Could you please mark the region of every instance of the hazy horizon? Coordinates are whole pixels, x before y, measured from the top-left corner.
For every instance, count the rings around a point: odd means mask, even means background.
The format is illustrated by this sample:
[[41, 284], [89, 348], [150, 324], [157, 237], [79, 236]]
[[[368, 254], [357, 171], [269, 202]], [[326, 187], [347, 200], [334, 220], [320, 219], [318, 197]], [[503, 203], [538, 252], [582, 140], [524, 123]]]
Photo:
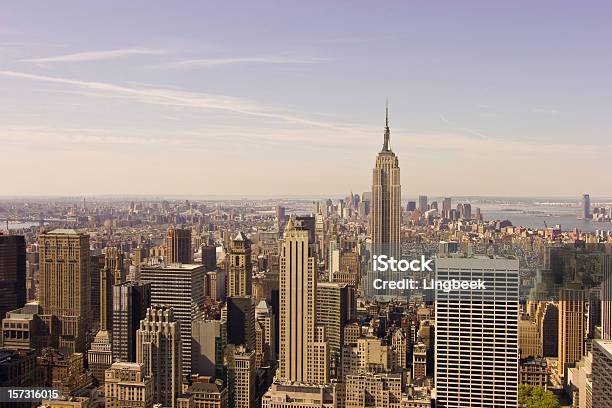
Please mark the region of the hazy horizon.
[[586, 192], [593, 197], [612, 197], [604, 176], [612, 155], [610, 85], [612, 62], [608, 41], [612, 36], [612, 4], [602, 2], [576, 4], [547, 1], [502, 3], [485, 1], [429, 3], [314, 2], [310, 3], [245, 2], [176, 4], [163, 2], [101, 3], [97, 4], [23, 2], [5, 4], [0, 19], [0, 174], [0, 196], [102, 196], [106, 195], [191, 196], [284, 196], [331, 196], [369, 191], [376, 154], [382, 146], [385, 99], [390, 98], [391, 149], [398, 155], [405, 192], [438, 191], [440, 196], [577, 197]]

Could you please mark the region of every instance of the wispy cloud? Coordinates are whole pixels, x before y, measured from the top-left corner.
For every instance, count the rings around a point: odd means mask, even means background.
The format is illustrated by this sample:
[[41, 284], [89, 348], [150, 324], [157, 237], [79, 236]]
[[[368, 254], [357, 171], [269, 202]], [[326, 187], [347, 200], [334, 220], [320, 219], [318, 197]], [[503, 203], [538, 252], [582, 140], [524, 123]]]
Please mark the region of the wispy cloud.
[[282, 65], [301, 64], [316, 64], [328, 60], [324, 58], [299, 58], [283, 56], [259, 56], [257, 57], [234, 57], [212, 58], [199, 58], [174, 61], [157, 65], [157, 67], [175, 69], [188, 69], [209, 68], [217, 66], [243, 64], [278, 64]]
[[135, 55], [157, 55], [165, 53], [160, 50], [141, 48], [128, 48], [126, 49], [119, 49], [99, 51], [90, 51], [68, 54], [38, 58], [21, 59], [20, 62], [38, 63], [52, 63], [75, 62], [85, 62], [115, 59]]
[[206, 110], [215, 109], [239, 114], [284, 121], [291, 123], [340, 131], [352, 132], [356, 131], [353, 126], [320, 121], [307, 118], [294, 114], [282, 112], [271, 107], [240, 98], [227, 96], [151, 87], [131, 87], [103, 82], [87, 81], [9, 71], [0, 71], [0, 76], [10, 77], [56, 84], [62, 84], [94, 92], [104, 96], [111, 96], [151, 104], [168, 106], [183, 107]]

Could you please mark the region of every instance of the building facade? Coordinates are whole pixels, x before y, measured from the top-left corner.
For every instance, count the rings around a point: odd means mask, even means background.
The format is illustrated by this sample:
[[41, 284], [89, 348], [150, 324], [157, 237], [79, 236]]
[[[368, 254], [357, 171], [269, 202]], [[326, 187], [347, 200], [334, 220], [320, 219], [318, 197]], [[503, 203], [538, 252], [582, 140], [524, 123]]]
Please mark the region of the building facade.
[[55, 326], [52, 321], [56, 318], [59, 322], [59, 348], [71, 352], [83, 352], [87, 351], [86, 336], [92, 314], [90, 310], [90, 279], [89, 275], [90, 259], [89, 236], [79, 233], [71, 229], [57, 229], [39, 236], [39, 259], [40, 266], [39, 277], [38, 296], [41, 308], [41, 318], [51, 327]]
[[183, 365], [183, 373], [186, 377], [191, 373], [192, 355], [191, 350], [192, 322], [201, 317], [204, 300], [204, 291], [205, 269], [202, 264], [179, 264], [165, 265], [141, 266], [141, 281], [151, 285], [151, 305], [163, 305], [173, 309], [173, 315], [180, 324]]
[[437, 404], [446, 408], [461, 408], [469, 406], [501, 406], [510, 408], [518, 406], [519, 343], [518, 339], [519, 303], [519, 263], [516, 259], [482, 257], [469, 258], [436, 258], [436, 280], [470, 280], [483, 279], [486, 289], [476, 290], [436, 291], [435, 300], [435, 349], [436, 353], [435, 370]]
[[154, 401], [168, 407], [176, 407], [176, 399], [182, 390], [182, 372], [181, 337], [180, 324], [175, 317], [172, 309], [162, 306], [153, 306], [147, 310], [145, 318], [141, 322], [137, 334], [136, 362], [144, 366], [144, 376], [153, 377]]
[[23, 307], [26, 301], [26, 246], [24, 236], [16, 235], [0, 235], [0, 321], [4, 318], [7, 312]]

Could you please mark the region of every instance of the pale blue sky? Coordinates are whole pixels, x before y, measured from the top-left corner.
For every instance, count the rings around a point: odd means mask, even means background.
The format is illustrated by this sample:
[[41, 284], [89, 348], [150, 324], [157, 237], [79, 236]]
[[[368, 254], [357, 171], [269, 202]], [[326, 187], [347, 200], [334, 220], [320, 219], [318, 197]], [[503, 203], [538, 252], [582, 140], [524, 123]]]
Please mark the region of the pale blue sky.
[[609, 179], [612, 139], [611, 134], [612, 6], [601, 1], [586, 4], [564, 1], [524, 2], [346, 2], [143, 2], [23, 2], [4, 3], [0, 15], [0, 195], [46, 194], [331, 195], [368, 190], [375, 156], [381, 145], [385, 97], [390, 99], [391, 146], [401, 159], [403, 194], [484, 195], [612, 195]]

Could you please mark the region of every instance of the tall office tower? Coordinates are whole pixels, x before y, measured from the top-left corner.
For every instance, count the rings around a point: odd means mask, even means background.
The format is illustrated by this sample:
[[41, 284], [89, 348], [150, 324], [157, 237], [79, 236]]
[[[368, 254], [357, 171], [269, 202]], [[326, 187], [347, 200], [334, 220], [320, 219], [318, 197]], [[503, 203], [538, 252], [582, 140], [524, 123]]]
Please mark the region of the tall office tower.
[[463, 219], [464, 217], [464, 207], [462, 203], [458, 203], [456, 208], [455, 213], [456, 219]]
[[447, 408], [482, 407], [518, 407], [518, 387], [519, 353], [518, 336], [519, 304], [519, 261], [515, 259], [491, 258], [485, 256], [474, 258], [436, 258], [436, 280], [484, 280], [486, 289], [478, 290], [436, 291], [435, 306], [436, 323], [435, 340], [436, 360], [435, 370], [437, 405]]
[[335, 238], [334, 240], [330, 240], [329, 245], [327, 268], [331, 278], [332, 277], [339, 272], [340, 268], [340, 258], [341, 250], [339, 246], [338, 242]]
[[89, 327], [90, 311], [90, 284], [89, 272], [90, 262], [89, 235], [80, 234], [71, 229], [57, 229], [39, 236], [40, 265], [39, 280], [39, 301], [42, 311], [41, 317], [51, 328], [53, 319], [59, 320], [59, 348], [71, 352], [85, 352], [87, 348], [86, 341], [86, 333]]
[[585, 220], [590, 219], [592, 218], [591, 213], [590, 195], [588, 194], [583, 194], [583, 217]]
[[268, 350], [268, 356], [270, 360], [276, 360], [276, 351], [275, 353], [277, 339], [276, 338], [276, 317], [272, 308], [265, 300], [261, 300], [257, 305], [255, 309], [255, 320], [261, 325], [263, 334], [263, 348]]
[[602, 259], [602, 270], [603, 274], [601, 288], [601, 321], [602, 325], [601, 330], [602, 334], [601, 335], [602, 339], [607, 340], [612, 340], [612, 255], [605, 254]]
[[326, 226], [325, 217], [320, 211], [315, 214], [315, 234], [317, 249], [317, 254], [324, 254], [326, 245]]
[[150, 376], [145, 376], [145, 365], [132, 362], [116, 362], [111, 365], [109, 369], [105, 371], [105, 408], [120, 408], [124, 407], [153, 408], [154, 399], [153, 378]]
[[316, 257], [310, 250], [308, 229], [296, 226], [290, 218], [286, 226], [280, 250], [280, 315], [279, 319], [280, 329], [280, 348], [278, 377], [285, 380], [305, 383], [309, 382], [308, 373], [308, 367], [312, 362], [312, 354], [309, 349], [315, 338], [316, 288]]
[[100, 330], [107, 330], [112, 324], [112, 288], [115, 280], [113, 268], [107, 267], [111, 265], [106, 260], [105, 255], [101, 255], [98, 259], [98, 262], [102, 262], [102, 264], [99, 263], [99, 281], [98, 288], [99, 292], [98, 296], [99, 302], [99, 310], [98, 314], [99, 316]]
[[205, 286], [206, 290], [205, 296], [215, 301], [224, 301], [226, 297], [226, 272], [222, 270], [215, 270], [206, 272], [206, 276], [205, 278], [206, 282]]
[[164, 305], [173, 309], [174, 316], [180, 323], [183, 375], [190, 376], [192, 354], [191, 349], [192, 322], [201, 316], [204, 302], [204, 288], [205, 270], [202, 264], [176, 264], [172, 265], [154, 265], [141, 267], [141, 282], [151, 283], [151, 305]]
[[193, 351], [194, 358], [192, 368], [192, 373], [219, 379], [222, 377], [223, 367], [223, 351], [227, 343], [227, 324], [226, 320], [211, 320], [199, 319], [194, 321], [192, 330], [193, 336]]
[[138, 330], [141, 320], [145, 318], [147, 309], [151, 306], [151, 286], [149, 283], [127, 282], [120, 285], [113, 286], [112, 315], [112, 325], [111, 329], [112, 337], [112, 349], [113, 361], [135, 361], [136, 357], [136, 331]]
[[276, 222], [280, 230], [280, 226], [281, 226], [285, 223], [286, 217], [286, 212], [285, 207], [281, 206], [276, 206], [275, 208]]
[[530, 357], [541, 357], [541, 352], [539, 333], [537, 324], [527, 316], [522, 316], [519, 322], [519, 340], [520, 354], [522, 359]]
[[443, 198], [442, 207], [442, 215], [447, 218], [449, 218], [451, 213], [452, 205], [452, 199], [449, 197], [445, 197]]
[[88, 351], [88, 360], [89, 368], [94, 378], [99, 385], [104, 384], [106, 371], [111, 365], [113, 361], [111, 346], [111, 342], [110, 333], [106, 330], [100, 330], [96, 335]]
[[416, 202], [414, 201], [408, 201], [407, 203], [406, 210], [409, 212], [415, 211], [417, 207], [416, 206]]
[[192, 261], [191, 236], [191, 229], [173, 228], [168, 228], [166, 235], [166, 264], [172, 264], [177, 263], [190, 264]]
[[586, 336], [585, 317], [585, 293], [579, 283], [569, 283], [560, 289], [559, 303], [558, 344], [558, 370], [561, 377], [565, 377], [565, 372], [569, 365], [573, 364], [581, 359], [585, 351], [584, 342]]
[[231, 247], [228, 255], [227, 296], [250, 296], [252, 293], [252, 271], [251, 248], [251, 242], [244, 233], [239, 232], [231, 242]]
[[165, 407], [176, 407], [176, 398], [181, 392], [181, 376], [182, 372], [181, 361], [181, 336], [180, 323], [174, 316], [173, 309], [163, 306], [153, 306], [147, 310], [146, 316], [140, 323], [140, 327], [137, 331], [137, 339], [136, 362], [144, 365], [144, 376], [154, 378], [154, 401]]
[[421, 214], [428, 210], [428, 197], [425, 195], [420, 195], [418, 198], [418, 209]]
[[24, 236], [16, 235], [0, 235], [0, 320], [4, 318], [7, 312], [18, 309], [24, 306], [26, 301], [26, 248]]
[[245, 296], [241, 297], [227, 297], [227, 340], [228, 344], [239, 345], [243, 345], [249, 350], [254, 350], [255, 346], [255, 306], [251, 297]]
[[339, 373], [339, 365], [341, 361], [341, 348], [344, 343], [344, 325], [356, 315], [356, 304], [354, 287], [340, 283], [323, 283], [319, 282], [317, 285], [317, 307], [316, 309], [317, 323], [324, 326], [329, 347], [331, 362], [332, 375]]
[[255, 374], [256, 370], [255, 357], [255, 350], [249, 350], [242, 346], [239, 346], [233, 349], [233, 353], [230, 357], [228, 385], [230, 389], [230, 400], [229, 408], [254, 408], [256, 405], [256, 393]]
[[[114, 247], [108, 247], [103, 250], [104, 254], [104, 269], [112, 276], [112, 280], [111, 285], [118, 285], [124, 282], [126, 278], [126, 273], [124, 265], [124, 255], [118, 248]], [[112, 286], [107, 289], [112, 292]]]
[[334, 385], [316, 385], [294, 384], [283, 382], [274, 382], [262, 398], [262, 408], [331, 408], [342, 407], [341, 403], [338, 399]]
[[216, 245], [202, 245], [201, 249], [202, 255], [202, 263], [204, 266], [206, 271], [214, 271], [216, 268]]
[[[92, 326], [99, 326], [101, 317], [100, 315], [101, 311], [101, 296], [102, 292], [101, 289], [102, 279], [101, 274], [104, 264], [104, 254], [90, 255], [90, 309], [92, 313]], [[106, 300], [110, 302], [109, 298], [104, 300]]]
[[537, 312], [538, 320], [538, 329], [541, 346], [540, 356], [545, 357], [557, 357], [558, 353], [559, 315], [559, 310], [556, 304], [548, 302], [549, 303], [541, 303], [538, 307], [541, 311]]
[[592, 377], [592, 408], [607, 408], [612, 406], [612, 341], [608, 340], [595, 340], [593, 344]]
[[[400, 171], [398, 158], [389, 146], [390, 132], [388, 124], [388, 108], [387, 106], [383, 146], [376, 159], [376, 163], [373, 170], [371, 214], [370, 219], [370, 232], [372, 240], [372, 254], [376, 256], [383, 255], [392, 256], [399, 260], [401, 254], [400, 247], [401, 201]], [[401, 280], [401, 273], [393, 272], [388, 272], [381, 276], [377, 276], [384, 280]], [[373, 296], [378, 295], [395, 295], [389, 291], [375, 290], [368, 284], [369, 294]], [[375, 278], [373, 277], [367, 281], [372, 282]], [[384, 274], [378, 271], [377, 275]]]
[[400, 408], [402, 400], [402, 378], [401, 374], [377, 374], [366, 373], [362, 374], [350, 375], [346, 377], [346, 397], [345, 408], [362, 408], [366, 407], [387, 408]]
[[469, 220], [472, 218], [472, 214], [471, 205], [470, 203], [464, 203], [463, 206], [463, 219], [468, 220]]
[[[112, 338], [109, 330], [112, 325], [112, 292], [113, 284], [117, 284], [123, 281], [125, 277], [123, 262], [123, 255], [116, 247], [108, 247], [104, 249], [103, 266], [98, 270], [99, 280], [99, 305], [100, 329], [96, 335], [88, 351], [88, 362], [94, 378], [98, 384], [104, 384], [105, 378], [105, 372], [111, 365], [113, 361], [112, 344]], [[100, 258], [97, 262], [99, 266], [102, 258]], [[91, 268], [97, 266], [90, 263]]]

